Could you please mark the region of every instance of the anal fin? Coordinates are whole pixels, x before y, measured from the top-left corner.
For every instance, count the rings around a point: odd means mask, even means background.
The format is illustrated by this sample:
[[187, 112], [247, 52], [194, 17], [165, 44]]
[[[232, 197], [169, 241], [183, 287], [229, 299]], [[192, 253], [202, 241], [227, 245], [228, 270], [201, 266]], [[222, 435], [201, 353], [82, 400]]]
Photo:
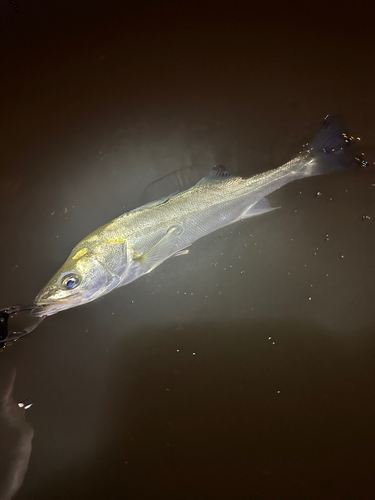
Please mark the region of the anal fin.
[[271, 206], [267, 198], [261, 198], [259, 201], [254, 204], [250, 206], [241, 214], [240, 219], [248, 218], [254, 216], [269, 212], [275, 210], [276, 210], [281, 207], [271, 207]]
[[175, 257], [189, 254], [189, 250], [188, 249], [185, 249], [181, 250], [174, 254], [173, 257]]

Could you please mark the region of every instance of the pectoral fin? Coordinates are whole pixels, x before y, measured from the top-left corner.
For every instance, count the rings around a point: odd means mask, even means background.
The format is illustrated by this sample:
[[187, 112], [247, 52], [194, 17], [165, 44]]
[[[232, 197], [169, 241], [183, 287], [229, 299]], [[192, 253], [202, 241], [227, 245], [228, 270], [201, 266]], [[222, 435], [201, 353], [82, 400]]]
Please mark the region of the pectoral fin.
[[172, 226], [166, 233], [155, 245], [143, 254], [137, 258], [139, 263], [147, 268], [149, 272], [168, 258], [176, 252], [177, 246], [178, 237], [182, 234], [183, 230], [180, 226]]

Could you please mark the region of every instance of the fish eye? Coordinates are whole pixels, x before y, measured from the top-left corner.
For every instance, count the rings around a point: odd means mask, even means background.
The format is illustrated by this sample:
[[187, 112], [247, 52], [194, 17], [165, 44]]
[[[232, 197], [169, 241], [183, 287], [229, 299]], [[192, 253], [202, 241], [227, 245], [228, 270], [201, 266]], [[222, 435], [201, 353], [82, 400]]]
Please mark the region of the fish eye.
[[72, 289], [76, 287], [80, 282], [80, 280], [78, 276], [74, 274], [70, 274], [70, 275], [64, 277], [62, 281], [62, 285], [66, 288], [68, 289]]

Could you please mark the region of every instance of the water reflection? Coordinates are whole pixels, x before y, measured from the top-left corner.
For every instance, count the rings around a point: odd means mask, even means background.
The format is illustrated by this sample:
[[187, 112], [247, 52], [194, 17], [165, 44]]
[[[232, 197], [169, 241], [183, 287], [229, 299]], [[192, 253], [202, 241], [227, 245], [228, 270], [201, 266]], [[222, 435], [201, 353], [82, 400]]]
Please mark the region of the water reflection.
[[0, 384], [0, 500], [10, 500], [15, 495], [22, 485], [27, 470], [32, 449], [32, 441], [34, 433], [33, 429], [29, 423], [25, 420], [25, 411], [31, 406], [32, 402], [28, 399], [22, 403], [16, 403], [13, 396], [13, 388], [16, 375], [16, 371], [14, 369], [5, 373], [4, 370], [0, 370], [2, 384]]

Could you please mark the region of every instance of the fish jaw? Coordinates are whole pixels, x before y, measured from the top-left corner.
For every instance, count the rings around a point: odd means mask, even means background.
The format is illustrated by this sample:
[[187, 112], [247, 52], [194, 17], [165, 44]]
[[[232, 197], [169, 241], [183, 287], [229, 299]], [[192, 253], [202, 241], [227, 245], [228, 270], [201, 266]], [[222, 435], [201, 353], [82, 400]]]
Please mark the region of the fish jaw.
[[34, 299], [34, 303], [38, 306], [47, 305], [53, 302], [61, 302], [76, 298], [77, 296], [81, 295], [81, 292], [77, 291], [75, 293], [68, 290], [64, 290], [55, 284], [47, 284], [38, 294]]
[[35, 308], [31, 310], [30, 314], [34, 317], [50, 316], [57, 313], [70, 308], [80, 305], [80, 303], [74, 303], [67, 301], [59, 301], [61, 302], [56, 301], [55, 303], [47, 304], [36, 304]]
[[58, 312], [80, 305], [84, 300], [83, 294], [80, 292], [78, 292], [69, 296], [60, 298], [52, 298], [52, 297], [48, 290], [44, 289], [37, 296], [34, 301], [36, 307], [32, 310], [30, 314], [35, 317], [48, 316], [52, 315]]

